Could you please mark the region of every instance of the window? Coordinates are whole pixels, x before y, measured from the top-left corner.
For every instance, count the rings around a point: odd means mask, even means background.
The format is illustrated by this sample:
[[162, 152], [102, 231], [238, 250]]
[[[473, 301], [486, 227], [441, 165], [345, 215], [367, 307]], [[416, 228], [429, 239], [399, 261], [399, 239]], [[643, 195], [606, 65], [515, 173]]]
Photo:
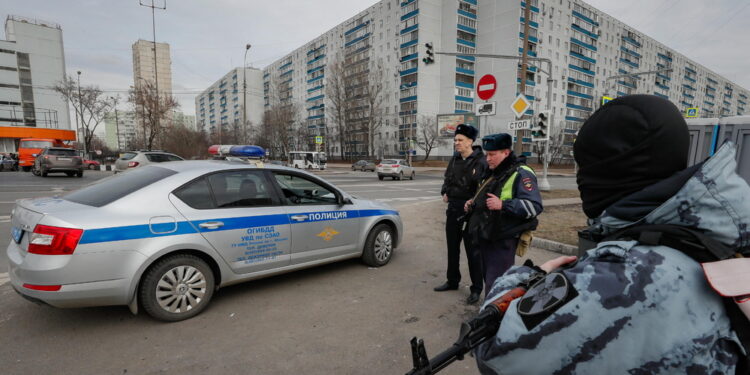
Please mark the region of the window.
[[287, 204], [294, 205], [317, 204], [333, 204], [337, 203], [336, 193], [322, 186], [317, 183], [302, 177], [294, 175], [275, 173], [274, 176], [282, 191]]
[[62, 156], [76, 156], [77, 154], [75, 150], [71, 149], [48, 149], [47, 151], [47, 155]]
[[271, 191], [268, 187], [266, 180], [261, 171], [233, 171], [213, 174], [208, 177], [208, 180], [217, 208], [243, 207], [266, 206], [272, 205], [276, 202], [272, 199]]
[[209, 209], [214, 208], [214, 206], [207, 180], [204, 178], [200, 178], [179, 189], [174, 193], [178, 198], [191, 207], [197, 209]]
[[63, 199], [73, 202], [96, 207], [100, 207], [115, 201], [142, 188], [150, 185], [169, 176], [178, 173], [175, 171], [155, 166], [143, 166], [135, 169], [119, 176], [114, 176], [104, 179], [97, 183], [63, 196]]

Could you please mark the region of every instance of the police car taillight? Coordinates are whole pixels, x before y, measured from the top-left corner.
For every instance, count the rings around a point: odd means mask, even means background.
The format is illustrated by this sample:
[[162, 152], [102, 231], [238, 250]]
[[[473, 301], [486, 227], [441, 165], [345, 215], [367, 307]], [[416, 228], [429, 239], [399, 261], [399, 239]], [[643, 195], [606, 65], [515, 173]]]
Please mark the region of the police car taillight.
[[83, 233], [83, 229], [78, 229], [40, 225], [36, 225], [30, 239], [28, 249], [29, 253], [44, 255], [69, 255], [73, 253]]
[[137, 167], [139, 164], [139, 162], [132, 161], [128, 163], [128, 168]]

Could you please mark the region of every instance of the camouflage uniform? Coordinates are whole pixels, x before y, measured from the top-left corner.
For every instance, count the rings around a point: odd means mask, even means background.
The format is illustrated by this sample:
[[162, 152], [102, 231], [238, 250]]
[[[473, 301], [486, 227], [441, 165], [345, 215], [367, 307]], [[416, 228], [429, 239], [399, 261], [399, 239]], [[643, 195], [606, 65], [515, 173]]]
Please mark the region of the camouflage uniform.
[[[601, 243], [571, 266], [550, 274], [544, 279], [559, 278], [556, 273], [564, 275], [574, 295], [551, 308], [555, 299], [563, 300], [561, 289], [532, 287], [525, 296], [512, 302], [495, 337], [482, 344], [475, 352], [479, 368], [484, 373], [523, 374], [734, 374], [737, 361], [743, 352], [736, 335], [732, 330], [720, 297], [708, 286], [699, 263], [678, 251], [664, 246], [646, 246], [634, 241], [610, 241]], [[690, 168], [688, 178], [679, 190], [636, 222], [628, 222], [605, 213], [594, 221], [592, 228], [606, 234], [634, 224], [672, 224], [704, 230], [712, 238], [741, 249], [750, 248], [750, 186], [736, 174], [735, 147], [729, 143], [701, 166]], [[513, 268], [495, 282], [487, 299], [492, 301], [536, 272], [530, 267], [522, 266]], [[519, 309], [528, 297], [537, 308], [531, 316], [528, 309]]]

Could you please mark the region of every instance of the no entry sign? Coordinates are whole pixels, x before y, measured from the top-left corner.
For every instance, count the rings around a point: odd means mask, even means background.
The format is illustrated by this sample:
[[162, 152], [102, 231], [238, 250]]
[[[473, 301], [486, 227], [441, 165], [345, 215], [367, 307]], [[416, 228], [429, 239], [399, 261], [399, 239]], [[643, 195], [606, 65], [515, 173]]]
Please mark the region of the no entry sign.
[[477, 89], [476, 89], [478, 97], [483, 100], [487, 100], [491, 98], [495, 94], [497, 87], [497, 82], [494, 76], [490, 74], [486, 74], [480, 78], [477, 84]]

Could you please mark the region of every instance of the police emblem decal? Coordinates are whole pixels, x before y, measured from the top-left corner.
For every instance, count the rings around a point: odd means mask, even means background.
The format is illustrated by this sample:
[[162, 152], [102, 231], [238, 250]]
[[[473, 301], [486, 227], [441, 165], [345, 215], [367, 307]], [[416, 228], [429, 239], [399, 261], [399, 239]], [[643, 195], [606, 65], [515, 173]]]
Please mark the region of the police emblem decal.
[[533, 186], [531, 178], [527, 178], [529, 177], [522, 179], [522, 183], [524, 187], [527, 191], [533, 191]]
[[517, 305], [517, 311], [528, 330], [532, 329], [551, 315], [561, 307], [578, 295], [578, 293], [566, 277], [561, 273], [552, 273], [532, 287], [519, 301]]

